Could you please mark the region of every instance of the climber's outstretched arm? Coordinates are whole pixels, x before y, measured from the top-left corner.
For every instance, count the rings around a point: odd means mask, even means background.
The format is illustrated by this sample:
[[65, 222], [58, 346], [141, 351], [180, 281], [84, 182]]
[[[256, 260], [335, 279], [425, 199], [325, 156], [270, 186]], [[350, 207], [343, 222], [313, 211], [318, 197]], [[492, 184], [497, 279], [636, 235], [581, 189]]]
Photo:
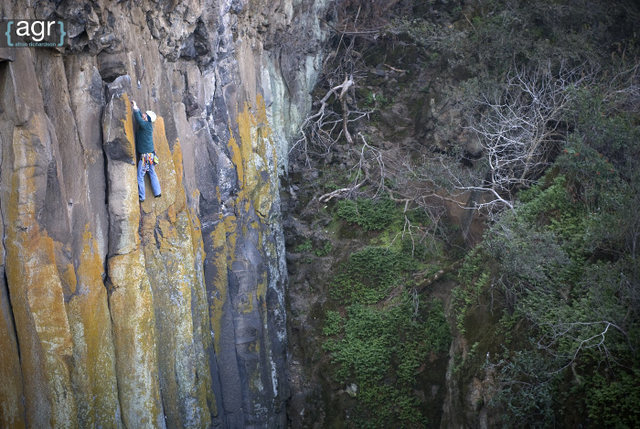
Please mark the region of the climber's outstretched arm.
[[136, 121], [139, 126], [144, 126], [142, 125], [146, 122], [145, 121], [142, 116], [141, 112], [136, 103], [133, 99], [131, 102], [133, 110], [133, 114]]

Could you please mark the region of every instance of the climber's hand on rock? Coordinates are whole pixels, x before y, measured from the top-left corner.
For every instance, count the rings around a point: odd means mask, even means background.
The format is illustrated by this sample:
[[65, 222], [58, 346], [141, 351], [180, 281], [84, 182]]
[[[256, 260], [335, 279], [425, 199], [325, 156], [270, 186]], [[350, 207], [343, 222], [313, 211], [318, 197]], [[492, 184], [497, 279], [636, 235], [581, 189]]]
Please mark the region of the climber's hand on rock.
[[135, 101], [133, 100], [132, 99], [131, 103], [134, 110], [138, 110], [138, 107]]

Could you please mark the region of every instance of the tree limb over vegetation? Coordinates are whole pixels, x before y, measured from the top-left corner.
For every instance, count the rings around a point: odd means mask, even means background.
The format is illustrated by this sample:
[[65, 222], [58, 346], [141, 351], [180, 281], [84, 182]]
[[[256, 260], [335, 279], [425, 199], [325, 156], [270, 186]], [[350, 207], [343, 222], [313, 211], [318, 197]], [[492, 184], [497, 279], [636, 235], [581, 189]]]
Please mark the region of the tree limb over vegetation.
[[318, 199], [320, 202], [325, 203], [336, 197], [342, 197], [351, 194], [370, 180], [369, 170], [366, 166], [370, 164], [367, 155], [372, 153], [372, 158], [378, 165], [381, 170], [384, 171], [384, 163], [380, 151], [368, 144], [362, 134], [358, 132], [358, 135], [363, 142], [358, 163], [353, 168], [355, 175], [354, 183], [352, 186], [346, 187], [321, 195]]
[[480, 112], [480, 120], [467, 126], [477, 137], [483, 150], [483, 156], [487, 170], [486, 176], [480, 185], [464, 186], [457, 177], [452, 176], [457, 189], [484, 192], [490, 195], [489, 201], [476, 203], [473, 208], [486, 210], [493, 213], [504, 207], [513, 208], [514, 194], [519, 190], [530, 186], [543, 172], [557, 153], [570, 125], [566, 119], [576, 89], [592, 81], [596, 73], [583, 66], [567, 70], [563, 65], [556, 74], [552, 70], [549, 64], [530, 70], [515, 67], [507, 76], [503, 91], [496, 96], [486, 95], [477, 102], [477, 108]]
[[[346, 75], [342, 83], [331, 88], [319, 102], [320, 106], [315, 114], [307, 117], [301, 126], [301, 138], [291, 147], [290, 152], [296, 149], [297, 145], [304, 144], [303, 150], [306, 155], [310, 143], [323, 148], [327, 151], [343, 134], [349, 143], [353, 143], [353, 140], [348, 130], [348, 123], [366, 116], [370, 112], [357, 112], [358, 116], [354, 119], [350, 119], [351, 112], [349, 111], [345, 95], [354, 84], [352, 76]], [[341, 103], [343, 111], [341, 117], [335, 112], [331, 108], [329, 101], [332, 96], [336, 97]], [[342, 128], [336, 137], [333, 135], [337, 125], [340, 121], [342, 124]]]
[[317, 107], [314, 113], [307, 117], [300, 126], [300, 137], [292, 146], [288, 153], [298, 150], [305, 156], [307, 166], [310, 165], [309, 154], [315, 154], [325, 156], [330, 152], [333, 145], [344, 137], [349, 144], [354, 144], [348, 125], [371, 115], [372, 110], [360, 110], [355, 103], [354, 91], [357, 79], [361, 73], [358, 65], [361, 60], [361, 54], [355, 50], [355, 36], [346, 41], [344, 37], [340, 37], [337, 48], [325, 58], [323, 77], [329, 88], [323, 97], [313, 105]]

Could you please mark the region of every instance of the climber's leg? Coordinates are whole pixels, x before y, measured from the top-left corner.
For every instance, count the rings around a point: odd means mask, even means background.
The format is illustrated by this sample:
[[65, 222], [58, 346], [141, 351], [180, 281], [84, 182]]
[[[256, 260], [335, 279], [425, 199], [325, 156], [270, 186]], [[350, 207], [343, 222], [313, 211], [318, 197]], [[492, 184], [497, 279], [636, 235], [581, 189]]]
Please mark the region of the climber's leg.
[[144, 164], [145, 163], [140, 160], [138, 162], [137, 178], [139, 194], [139, 200], [144, 202], [145, 198], [145, 188], [144, 179], [145, 173]]
[[149, 175], [153, 192], [155, 197], [159, 197], [161, 194], [161, 189], [159, 181], [157, 175], [155, 171], [155, 166], [152, 162], [149, 167]]

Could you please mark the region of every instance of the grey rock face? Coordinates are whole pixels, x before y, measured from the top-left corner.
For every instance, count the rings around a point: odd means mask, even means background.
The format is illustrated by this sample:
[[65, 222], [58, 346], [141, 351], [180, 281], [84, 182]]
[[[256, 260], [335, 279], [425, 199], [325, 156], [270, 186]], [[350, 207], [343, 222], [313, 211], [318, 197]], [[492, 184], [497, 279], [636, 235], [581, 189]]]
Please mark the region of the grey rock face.
[[[279, 1], [192, 0], [184, 2], [82, 2], [42, 3], [29, 11], [17, 0], [6, 4], [4, 15], [65, 20], [68, 42], [59, 50], [28, 48], [0, 51], [0, 231], [4, 238], [1, 250], [0, 283], [0, 357], [3, 363], [0, 408], [13, 411], [0, 414], [0, 426], [33, 425], [140, 427], [286, 427], [285, 403], [289, 394], [286, 375], [286, 321], [284, 294], [287, 278], [279, 196], [279, 175], [287, 165], [288, 142], [310, 106], [309, 92], [321, 63], [321, 43], [326, 34], [319, 23], [327, 2], [323, 0]], [[157, 113], [154, 135], [162, 197], [138, 204], [131, 100]]]

